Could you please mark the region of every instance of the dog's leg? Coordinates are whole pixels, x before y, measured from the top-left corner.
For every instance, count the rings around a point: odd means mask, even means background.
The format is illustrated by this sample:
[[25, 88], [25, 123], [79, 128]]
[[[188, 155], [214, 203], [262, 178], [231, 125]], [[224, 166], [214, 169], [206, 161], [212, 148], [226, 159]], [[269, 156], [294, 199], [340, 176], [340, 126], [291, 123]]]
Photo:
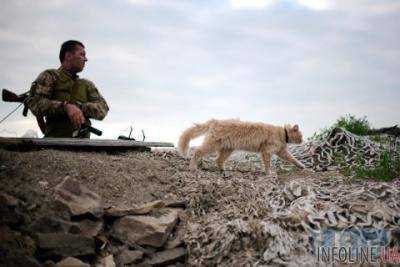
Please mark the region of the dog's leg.
[[284, 149], [278, 153], [277, 154], [279, 157], [286, 161], [294, 164], [298, 167], [302, 169], [306, 168], [305, 167], [302, 163], [292, 156], [287, 149]]
[[197, 170], [197, 163], [198, 159], [200, 156], [201, 155], [200, 148], [197, 148], [195, 151], [193, 156], [190, 161], [189, 168], [191, 172], [192, 170], [192, 172]]
[[222, 172], [225, 160], [228, 158], [233, 151], [234, 150], [228, 149], [223, 149], [219, 151], [219, 155], [216, 161], [218, 167]]
[[212, 147], [211, 145], [207, 143], [203, 143], [202, 145], [195, 150], [194, 155], [191, 160], [190, 163], [189, 168], [192, 172], [197, 170], [197, 162], [204, 156], [212, 152]]
[[267, 151], [262, 151], [261, 153], [264, 166], [266, 174], [269, 175], [271, 175], [271, 154]]

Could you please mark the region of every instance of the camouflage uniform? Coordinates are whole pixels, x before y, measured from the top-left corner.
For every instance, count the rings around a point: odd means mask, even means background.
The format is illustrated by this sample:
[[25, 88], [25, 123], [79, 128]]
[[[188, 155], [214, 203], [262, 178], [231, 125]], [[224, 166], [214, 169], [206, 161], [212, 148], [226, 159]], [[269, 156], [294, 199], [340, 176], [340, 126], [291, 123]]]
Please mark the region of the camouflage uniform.
[[[81, 109], [86, 119], [86, 121], [90, 126], [90, 118], [101, 120], [105, 117], [109, 109], [107, 103], [98, 91], [94, 84], [88, 80], [79, 78], [77, 75], [73, 75], [61, 67], [58, 69], [49, 69], [42, 72], [32, 84], [29, 97], [26, 102], [29, 108], [35, 116], [45, 116], [46, 120], [46, 126], [45, 137], [72, 137], [73, 133], [75, 129], [67, 114], [65, 107], [66, 102], [75, 104]], [[88, 132], [83, 138], [90, 138]]]

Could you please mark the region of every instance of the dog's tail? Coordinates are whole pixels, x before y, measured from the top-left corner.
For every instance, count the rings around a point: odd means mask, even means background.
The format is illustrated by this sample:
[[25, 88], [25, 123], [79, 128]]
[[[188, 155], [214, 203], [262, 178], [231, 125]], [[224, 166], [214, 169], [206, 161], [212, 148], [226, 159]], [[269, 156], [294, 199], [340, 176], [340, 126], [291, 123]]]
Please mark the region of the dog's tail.
[[200, 124], [195, 124], [194, 126], [187, 129], [183, 132], [179, 139], [178, 144], [178, 149], [181, 154], [181, 155], [186, 156], [189, 148], [190, 139], [191, 140], [202, 135], [207, 132], [210, 127], [210, 121], [208, 121], [208, 122]]

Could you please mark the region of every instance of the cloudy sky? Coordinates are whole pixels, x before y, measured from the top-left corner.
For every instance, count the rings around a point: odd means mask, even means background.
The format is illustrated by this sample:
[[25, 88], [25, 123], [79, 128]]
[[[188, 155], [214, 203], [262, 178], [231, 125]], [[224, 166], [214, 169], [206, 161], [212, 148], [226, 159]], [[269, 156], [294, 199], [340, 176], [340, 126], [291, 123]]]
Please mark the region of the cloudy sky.
[[[81, 40], [85, 44], [89, 61], [81, 76], [93, 81], [109, 104], [111, 110], [103, 122], [94, 121], [94, 126], [103, 130], [105, 138], [115, 138], [121, 133], [128, 134], [127, 128], [133, 124], [135, 138], [140, 136], [140, 130], [144, 129], [148, 141], [167, 141], [176, 142], [182, 130], [196, 122], [200, 122], [213, 118], [239, 118], [243, 120], [268, 122], [273, 124], [298, 123], [306, 136], [334, 122], [339, 116], [349, 113], [367, 117], [374, 126], [387, 126], [400, 123], [400, 0], [344, 0], [340, 1], [320, 0], [158, 0], [78, 1], [70, 0], [3, 1], [0, 13], [0, 86], [22, 92], [28, 90], [31, 83], [43, 69], [59, 67], [58, 56], [60, 44], [67, 39]], [[26, 119], [19, 111], [0, 125], [0, 136], [20, 136], [29, 129], [39, 130], [31, 113]], [[0, 118], [11, 111], [17, 105], [1, 102]]]

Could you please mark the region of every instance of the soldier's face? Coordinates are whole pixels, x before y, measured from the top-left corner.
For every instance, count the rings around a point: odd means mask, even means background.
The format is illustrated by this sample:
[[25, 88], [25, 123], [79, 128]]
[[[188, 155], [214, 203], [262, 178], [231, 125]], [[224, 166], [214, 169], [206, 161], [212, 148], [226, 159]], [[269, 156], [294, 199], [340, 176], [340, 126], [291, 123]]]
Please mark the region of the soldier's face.
[[74, 52], [72, 54], [71, 52], [70, 61], [70, 65], [72, 70], [77, 73], [82, 71], [83, 70], [85, 66], [85, 62], [87, 61], [85, 49], [82, 47], [83, 46], [77, 45]]

